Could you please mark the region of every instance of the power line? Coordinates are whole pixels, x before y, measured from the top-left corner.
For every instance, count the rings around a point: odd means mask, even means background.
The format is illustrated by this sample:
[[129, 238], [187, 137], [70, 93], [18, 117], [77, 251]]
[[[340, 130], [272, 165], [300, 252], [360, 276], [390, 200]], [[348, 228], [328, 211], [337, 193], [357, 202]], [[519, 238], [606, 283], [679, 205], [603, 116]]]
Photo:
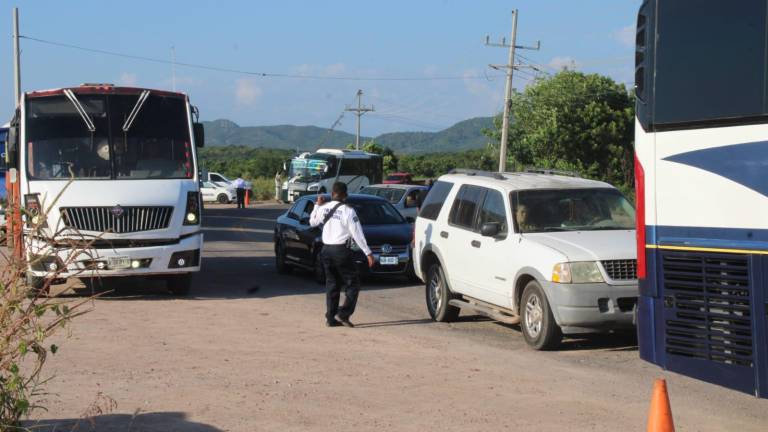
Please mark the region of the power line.
[[255, 76], [267, 78], [303, 79], [322, 80], [353, 81], [436, 81], [488, 79], [484, 76], [443, 76], [421, 77], [371, 77], [349, 76], [319, 75], [261, 72], [241, 69], [174, 61], [163, 59], [129, 54], [47, 40], [30, 36], [20, 35], [19, 38], [43, 44], [71, 49], [98, 54], [156, 63], [220, 72]]

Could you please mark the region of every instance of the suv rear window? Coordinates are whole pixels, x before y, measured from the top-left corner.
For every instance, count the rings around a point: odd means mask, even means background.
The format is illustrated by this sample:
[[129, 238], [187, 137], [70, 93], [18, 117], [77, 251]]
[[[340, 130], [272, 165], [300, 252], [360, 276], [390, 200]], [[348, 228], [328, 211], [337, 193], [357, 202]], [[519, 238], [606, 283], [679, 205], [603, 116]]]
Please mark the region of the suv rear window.
[[445, 201], [453, 186], [453, 183], [442, 181], [437, 181], [429, 191], [422, 205], [418, 216], [428, 219], [433, 220], [437, 219]]

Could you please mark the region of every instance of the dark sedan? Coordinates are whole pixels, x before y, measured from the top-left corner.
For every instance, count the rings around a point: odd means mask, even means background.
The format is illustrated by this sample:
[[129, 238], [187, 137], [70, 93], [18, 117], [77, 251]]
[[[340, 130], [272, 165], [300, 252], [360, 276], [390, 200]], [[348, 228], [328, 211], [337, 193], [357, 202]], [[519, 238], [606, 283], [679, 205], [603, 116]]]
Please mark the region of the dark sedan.
[[[355, 251], [354, 259], [361, 274], [390, 275], [402, 275], [414, 278], [411, 257], [411, 246], [413, 227], [388, 201], [380, 197], [367, 195], [350, 195], [346, 203], [354, 208], [361, 222], [366, 240], [373, 253], [375, 261], [373, 268], [368, 268], [365, 256], [354, 243], [350, 246]], [[321, 232], [320, 228], [312, 228], [309, 224], [309, 218], [318, 195], [311, 195], [300, 198], [286, 213], [278, 217], [275, 228], [274, 237], [276, 261], [276, 268], [279, 273], [288, 273], [296, 267], [313, 271], [317, 281], [324, 281], [324, 275], [319, 256], [322, 247]], [[331, 200], [327, 194], [326, 199]]]

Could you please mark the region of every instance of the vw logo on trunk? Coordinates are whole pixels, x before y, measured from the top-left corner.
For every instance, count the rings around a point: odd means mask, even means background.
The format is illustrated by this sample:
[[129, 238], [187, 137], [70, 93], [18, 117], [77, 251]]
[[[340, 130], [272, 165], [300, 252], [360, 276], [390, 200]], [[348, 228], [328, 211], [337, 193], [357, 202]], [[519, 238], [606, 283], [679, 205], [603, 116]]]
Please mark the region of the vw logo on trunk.
[[113, 216], [114, 217], [118, 219], [122, 217], [124, 213], [124, 209], [119, 205], [117, 205], [110, 210], [110, 212]]
[[392, 252], [392, 246], [389, 244], [383, 244], [381, 249], [383, 253], [388, 254]]

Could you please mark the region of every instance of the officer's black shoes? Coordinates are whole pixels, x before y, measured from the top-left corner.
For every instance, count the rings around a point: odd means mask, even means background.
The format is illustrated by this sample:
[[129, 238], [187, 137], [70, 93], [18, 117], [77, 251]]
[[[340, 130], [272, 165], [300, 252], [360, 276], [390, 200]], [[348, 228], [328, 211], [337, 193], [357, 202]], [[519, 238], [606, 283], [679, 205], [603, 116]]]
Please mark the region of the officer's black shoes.
[[336, 320], [331, 320], [333, 321], [326, 321], [326, 327], [337, 327], [342, 326], [342, 323]]
[[348, 319], [350, 318], [343, 318], [337, 315], [336, 318], [340, 324], [344, 326], [349, 328], [353, 328], [355, 327], [353, 323]]

